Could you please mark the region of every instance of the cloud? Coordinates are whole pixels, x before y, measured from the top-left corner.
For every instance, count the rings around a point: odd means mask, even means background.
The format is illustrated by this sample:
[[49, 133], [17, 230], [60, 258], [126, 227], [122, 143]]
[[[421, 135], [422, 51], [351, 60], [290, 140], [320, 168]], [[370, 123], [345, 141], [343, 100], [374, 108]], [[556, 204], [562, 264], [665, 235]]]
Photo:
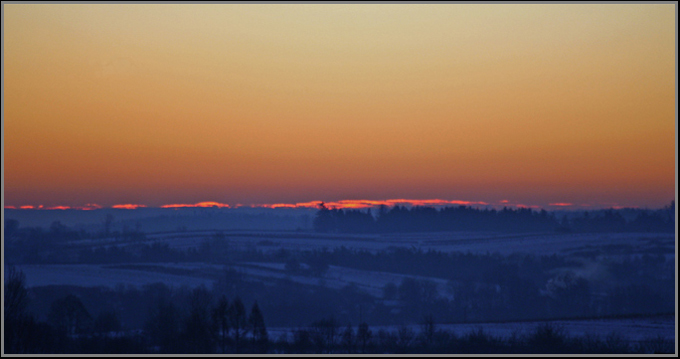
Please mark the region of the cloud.
[[[376, 200], [370, 200], [363, 199], [359, 200], [344, 200], [327, 202], [323, 202], [326, 208], [347, 209], [361, 209], [378, 207], [382, 205], [387, 206], [435, 206], [458, 205], [488, 205], [488, 203], [479, 201], [446, 200], [438, 199], [398, 199]], [[262, 204], [252, 206], [252, 207], [273, 208], [317, 208], [323, 201], [310, 201], [312, 202], [288, 203]]]
[[206, 208], [216, 207], [221, 208], [229, 208], [231, 207], [227, 204], [219, 203], [220, 202], [204, 201], [206, 202], [201, 202], [193, 204], [169, 204], [160, 206], [160, 208], [188, 208], [186, 207], [192, 208], [190, 207], [197, 208], [195, 207]]
[[146, 205], [138, 204], [116, 204], [118, 205], [114, 205], [110, 208], [121, 209], [135, 209], [140, 208], [147, 207]]

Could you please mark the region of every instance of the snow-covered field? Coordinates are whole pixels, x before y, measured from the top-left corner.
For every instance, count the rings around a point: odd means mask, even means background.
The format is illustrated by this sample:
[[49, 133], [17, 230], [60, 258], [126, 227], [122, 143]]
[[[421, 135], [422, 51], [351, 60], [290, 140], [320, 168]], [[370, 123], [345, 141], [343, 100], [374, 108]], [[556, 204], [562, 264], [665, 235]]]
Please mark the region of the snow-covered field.
[[[384, 286], [388, 283], [399, 285], [404, 278], [409, 277], [421, 280], [428, 280], [436, 284], [439, 291], [440, 295], [450, 297], [447, 287], [447, 280], [435, 278], [398, 274], [385, 272], [359, 270], [350, 268], [335, 266], [330, 266], [329, 269], [323, 277], [323, 282], [325, 286], [338, 289], [346, 286], [352, 284], [356, 285], [359, 289], [377, 297], [382, 297]], [[287, 278], [295, 282], [314, 285], [319, 283], [320, 279], [312, 277], [297, 275], [291, 275], [284, 272], [285, 264], [279, 263], [247, 263], [247, 266], [235, 266], [243, 272], [253, 276], [268, 277]]]

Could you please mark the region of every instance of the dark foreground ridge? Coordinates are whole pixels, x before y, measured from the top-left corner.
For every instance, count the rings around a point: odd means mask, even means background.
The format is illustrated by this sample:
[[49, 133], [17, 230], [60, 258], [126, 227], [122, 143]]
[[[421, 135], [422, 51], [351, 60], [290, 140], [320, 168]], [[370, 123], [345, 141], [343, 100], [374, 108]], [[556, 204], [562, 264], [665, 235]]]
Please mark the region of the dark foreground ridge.
[[128, 294], [149, 303], [149, 311], [143, 329], [124, 330], [117, 311], [103, 311], [94, 318], [78, 295], [68, 294], [52, 302], [46, 321], [36, 319], [26, 308], [30, 294], [26, 287], [24, 274], [10, 267], [5, 285], [5, 313], [4, 354], [268, 354], [483, 354], [653, 354], [674, 352], [674, 342], [660, 336], [637, 341], [628, 340], [616, 332], [603, 336], [590, 335], [570, 336], [561, 325], [550, 322], [540, 323], [524, 333], [514, 333], [509, 337], [501, 337], [471, 323], [468, 332], [460, 334], [440, 328], [431, 314], [423, 316], [418, 327], [401, 325], [394, 330], [371, 328], [365, 321], [356, 326], [344, 325], [334, 316], [312, 321], [309, 325], [296, 327], [274, 339], [270, 335], [265, 324], [265, 317], [255, 300], [249, 312], [239, 296], [230, 301], [224, 294], [219, 296], [202, 286], [192, 290], [174, 291], [160, 285], [147, 288], [142, 292]]

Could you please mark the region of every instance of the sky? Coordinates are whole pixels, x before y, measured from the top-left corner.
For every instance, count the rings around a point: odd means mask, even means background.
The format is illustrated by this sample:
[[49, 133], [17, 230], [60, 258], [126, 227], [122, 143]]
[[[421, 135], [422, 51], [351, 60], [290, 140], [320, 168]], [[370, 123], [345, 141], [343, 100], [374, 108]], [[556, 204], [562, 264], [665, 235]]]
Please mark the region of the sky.
[[363, 199], [368, 201], [441, 199], [452, 203], [523, 204], [529, 206], [622, 206], [660, 208], [675, 199], [676, 137], [676, 4], [548, 4], [544, 5], [494, 4], [328, 4], [94, 5], [3, 4], [4, 36], [4, 125], [4, 206], [86, 207], [131, 204], [149, 206], [211, 202], [225, 205], [282, 204]]

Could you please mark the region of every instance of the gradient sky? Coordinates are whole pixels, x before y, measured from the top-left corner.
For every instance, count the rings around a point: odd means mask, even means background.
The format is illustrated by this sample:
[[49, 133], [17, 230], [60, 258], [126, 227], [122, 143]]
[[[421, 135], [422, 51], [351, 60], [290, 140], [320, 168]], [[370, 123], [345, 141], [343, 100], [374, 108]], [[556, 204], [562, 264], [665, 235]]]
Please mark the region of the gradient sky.
[[82, 206], [91, 202], [104, 206], [126, 203], [153, 205], [210, 201], [233, 204], [306, 202], [315, 200], [429, 198], [497, 203], [503, 200], [542, 206], [557, 203], [662, 207], [675, 198], [676, 64], [675, 5], [455, 5], [228, 5], [4, 5], [4, 205]]

